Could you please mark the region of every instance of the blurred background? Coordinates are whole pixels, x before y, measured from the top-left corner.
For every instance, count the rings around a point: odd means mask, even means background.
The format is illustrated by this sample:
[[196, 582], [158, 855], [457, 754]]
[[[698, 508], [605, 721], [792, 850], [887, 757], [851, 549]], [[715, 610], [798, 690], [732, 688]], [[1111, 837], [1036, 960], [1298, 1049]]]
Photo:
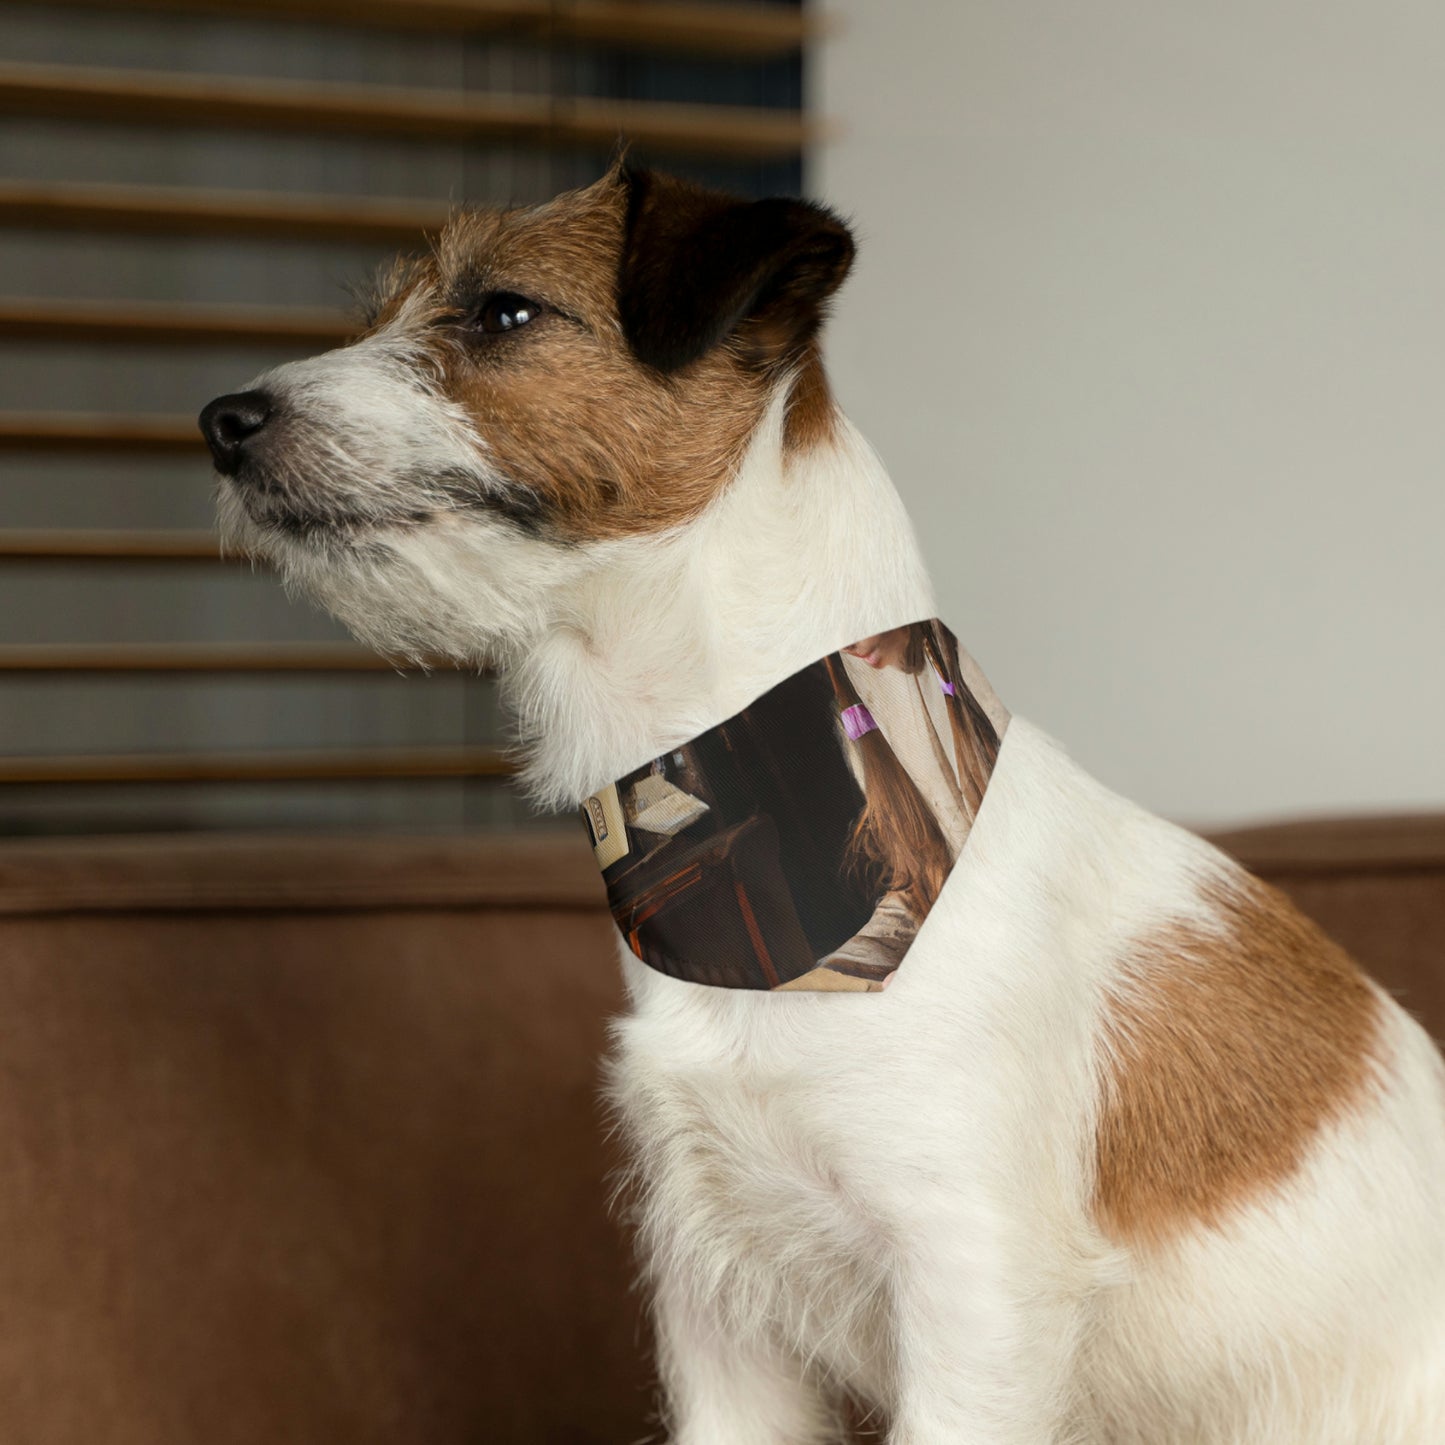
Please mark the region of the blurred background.
[[209, 474], [192, 420], [200, 404], [278, 361], [334, 345], [354, 321], [351, 294], [388, 255], [415, 247], [454, 202], [532, 202], [596, 177], [621, 132], [645, 159], [747, 194], [808, 191], [847, 213], [864, 245], [829, 332], [830, 365], [842, 402], [881, 450], [919, 525], [949, 618], [1013, 707], [1056, 733], [1102, 779], [1166, 815], [1204, 827], [1325, 812], [1418, 809], [1445, 801], [1445, 671], [1435, 663], [1445, 599], [1439, 400], [1445, 385], [1445, 197], [1438, 73], [1445, 28], [1426, 8], [1399, 10], [1385, 27], [1367, 6], [1072, 7], [833, 3], [810, 31], [797, 6], [615, 3], [117, 3], [7, 4], [0, 27], [0, 834], [294, 827], [510, 828], [538, 822], [506, 783], [494, 689], [485, 679], [394, 675], [265, 577], [213, 557]]
[[0, 0], [0, 1240], [0, 1436], [34, 1445], [590, 1445], [659, 1439], [646, 1328], [620, 1211], [604, 1207], [619, 1159], [596, 1103], [608, 1018], [624, 1005], [601, 881], [575, 818], [537, 818], [512, 789], [494, 685], [486, 677], [394, 673], [264, 573], [218, 558], [198, 408], [275, 363], [340, 343], [355, 323], [351, 294], [387, 256], [423, 245], [454, 203], [530, 203], [597, 177], [621, 134], [639, 158], [745, 194], [808, 193], [844, 211], [863, 244], [826, 341], [837, 395], [881, 452], [914, 516], [947, 619], [1013, 710], [1048, 728], [1105, 783], [1212, 836], [1295, 898], [1427, 1023], [1445, 1034], [1445, 678], [1438, 635], [1445, 612], [1445, 15], [1424, 4], [835, 0], [823, 5], [716, 0]]
[[1445, 17], [1436, 6], [1236, 0], [1216, 4], [831, 2], [838, 33], [817, 48], [808, 94], [842, 134], [810, 152], [809, 186], [857, 220], [862, 252], [828, 335], [830, 368], [844, 406], [882, 452], [922, 534], [948, 619], [1013, 709], [1050, 730], [1100, 779], [1166, 816], [1200, 826], [1328, 813], [1437, 808], [1445, 801], [1445, 667], [1440, 666], [1445, 600], [1445, 86]]

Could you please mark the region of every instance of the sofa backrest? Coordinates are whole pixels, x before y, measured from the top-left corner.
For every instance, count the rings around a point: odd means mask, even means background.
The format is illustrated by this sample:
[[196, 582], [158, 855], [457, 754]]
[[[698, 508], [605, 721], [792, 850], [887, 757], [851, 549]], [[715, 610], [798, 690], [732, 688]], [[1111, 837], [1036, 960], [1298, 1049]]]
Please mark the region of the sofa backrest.
[[205, 1445], [625, 1441], [642, 1435], [652, 1398], [627, 1245], [606, 1211], [610, 1158], [596, 1096], [606, 1017], [620, 1006], [620, 983], [600, 881], [579, 830], [556, 840], [197, 838], [6, 844], [0, 862], [0, 1436], [32, 1445]]

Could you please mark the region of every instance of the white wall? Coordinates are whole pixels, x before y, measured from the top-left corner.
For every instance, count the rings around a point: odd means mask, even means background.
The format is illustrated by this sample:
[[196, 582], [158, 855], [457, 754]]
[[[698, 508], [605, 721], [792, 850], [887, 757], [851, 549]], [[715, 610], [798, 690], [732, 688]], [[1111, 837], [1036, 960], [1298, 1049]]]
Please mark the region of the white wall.
[[830, 0], [842, 31], [820, 48], [810, 100], [845, 131], [818, 155], [809, 189], [853, 218], [863, 251], [830, 325], [828, 352], [839, 397], [881, 451], [912, 510], [938, 581], [943, 612], [1014, 710], [1049, 728], [1101, 779], [1163, 813], [1197, 824], [1326, 811], [1445, 806], [1445, 8], [1436, 3], [1128, 0]]

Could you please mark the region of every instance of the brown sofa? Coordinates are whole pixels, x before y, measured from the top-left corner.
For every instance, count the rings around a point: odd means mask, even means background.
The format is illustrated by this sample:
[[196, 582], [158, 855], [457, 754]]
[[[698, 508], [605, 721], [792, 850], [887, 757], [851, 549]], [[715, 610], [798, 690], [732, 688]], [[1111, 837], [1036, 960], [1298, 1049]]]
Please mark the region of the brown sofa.
[[[595, 1094], [607, 1016], [621, 1001], [600, 884], [580, 834], [459, 840], [218, 837], [0, 843], [0, 1439], [31, 1445], [455, 1445], [638, 1441], [654, 1429], [646, 1344], [624, 1239], [604, 1211], [609, 1160]], [[1221, 841], [1285, 888], [1442, 1034], [1445, 1027], [1445, 819], [1302, 824], [1228, 835]]]

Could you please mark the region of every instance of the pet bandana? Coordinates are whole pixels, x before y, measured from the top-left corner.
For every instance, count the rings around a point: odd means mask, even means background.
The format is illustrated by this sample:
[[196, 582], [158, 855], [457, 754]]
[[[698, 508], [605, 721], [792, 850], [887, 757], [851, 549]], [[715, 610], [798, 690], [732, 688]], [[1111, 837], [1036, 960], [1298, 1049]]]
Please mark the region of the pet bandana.
[[878, 991], [895, 973], [961, 851], [985, 792], [1009, 717], [976, 666], [941, 622], [928, 620], [893, 629], [831, 654], [781, 682], [734, 716], [588, 797], [582, 808], [618, 928], [637, 957], [668, 975], [702, 985], [772, 990]]

